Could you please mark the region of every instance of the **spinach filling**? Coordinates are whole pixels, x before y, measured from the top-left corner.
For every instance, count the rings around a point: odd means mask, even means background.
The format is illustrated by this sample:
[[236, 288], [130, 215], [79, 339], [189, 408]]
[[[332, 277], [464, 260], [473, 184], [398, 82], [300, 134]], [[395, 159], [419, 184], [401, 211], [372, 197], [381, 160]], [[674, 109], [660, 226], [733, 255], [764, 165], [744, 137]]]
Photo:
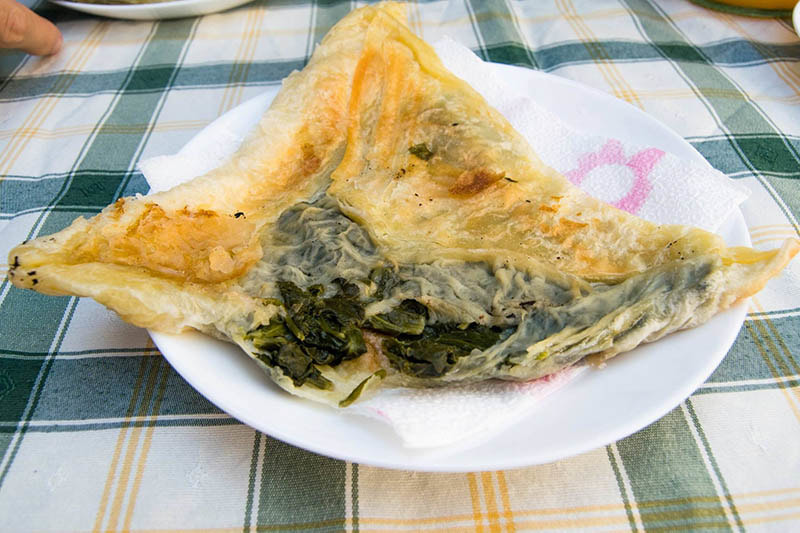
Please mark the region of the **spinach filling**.
[[573, 364], [591, 354], [618, 349], [619, 344], [630, 348], [665, 331], [678, 329], [705, 310], [719, 265], [719, 258], [700, 257], [659, 267], [615, 285], [594, 284], [590, 293], [578, 293], [556, 280], [501, 265], [492, 267], [486, 263], [438, 260], [424, 264], [391, 264], [379, 251], [365, 229], [342, 213], [335, 201], [324, 195], [312, 202], [296, 204], [280, 216], [272, 231], [262, 237], [263, 258], [241, 281], [246, 293], [282, 307], [269, 323], [245, 333], [245, 339], [253, 344], [255, 355], [266, 365], [279, 368], [297, 387], [307, 383], [323, 390], [334, 386], [320, 371], [320, 365], [333, 367], [367, 352], [364, 329], [383, 334], [382, 352], [407, 383], [431, 385], [437, 382], [475, 380], [497, 377], [503, 379], [533, 379]]
[[498, 327], [489, 327], [471, 323], [465, 327], [449, 324], [426, 326], [421, 335], [401, 335], [397, 337], [385, 339], [382, 344], [383, 351], [393, 366], [405, 374], [423, 378], [439, 377], [445, 374], [457, 363], [458, 359], [469, 354], [474, 350], [486, 350], [500, 340], [503, 330]]
[[258, 358], [270, 366], [277, 366], [298, 386], [307, 382], [321, 389], [328, 389], [333, 386], [320, 372], [315, 365], [337, 365], [343, 361], [355, 358], [367, 351], [360, 325], [364, 319], [363, 307], [352, 294], [351, 286], [343, 282], [340, 292], [329, 298], [323, 298], [324, 289], [318, 285], [310, 287], [306, 290], [301, 289], [291, 282], [278, 282], [286, 314], [274, 317], [267, 325], [263, 325], [248, 333], [247, 337], [258, 351]]
[[433, 157], [434, 153], [430, 150], [426, 144], [421, 143], [419, 144], [413, 145], [409, 148], [409, 152], [413, 155], [423, 160], [428, 161]]
[[[270, 366], [277, 366], [298, 386], [308, 383], [318, 388], [329, 389], [333, 385], [320, 372], [315, 365], [335, 366], [344, 361], [356, 358], [366, 352], [362, 327], [393, 336], [383, 340], [383, 350], [392, 365], [403, 373], [418, 377], [438, 377], [454, 366], [458, 359], [476, 350], [487, 349], [498, 341], [502, 330], [497, 327], [482, 326], [474, 323], [464, 326], [445, 324], [426, 326], [427, 308], [415, 300], [405, 300], [388, 312], [365, 318], [364, 303], [359, 300], [359, 287], [342, 279], [337, 279], [338, 291], [326, 299], [322, 285], [313, 285], [304, 290], [291, 282], [284, 281], [278, 282], [285, 314], [275, 317], [267, 324], [250, 331], [246, 337], [258, 351], [257, 355], [261, 361]], [[376, 269], [370, 276], [382, 282], [377, 285], [376, 296], [383, 297], [390, 274], [384, 269]]]

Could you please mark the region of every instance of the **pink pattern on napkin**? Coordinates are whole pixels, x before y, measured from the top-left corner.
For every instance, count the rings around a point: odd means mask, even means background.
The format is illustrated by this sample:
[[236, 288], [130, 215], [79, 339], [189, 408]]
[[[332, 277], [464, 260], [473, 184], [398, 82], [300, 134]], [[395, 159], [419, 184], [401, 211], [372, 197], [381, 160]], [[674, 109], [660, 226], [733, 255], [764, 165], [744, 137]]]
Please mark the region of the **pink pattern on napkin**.
[[633, 171], [635, 179], [627, 194], [611, 204], [618, 208], [635, 214], [644, 203], [652, 189], [652, 184], [648, 178], [651, 171], [664, 154], [661, 150], [654, 148], [649, 148], [639, 151], [630, 158], [626, 160], [622, 144], [619, 140], [608, 140], [598, 152], [591, 152], [578, 157], [578, 167], [565, 174], [572, 183], [579, 186], [591, 170], [604, 166], [625, 165]]

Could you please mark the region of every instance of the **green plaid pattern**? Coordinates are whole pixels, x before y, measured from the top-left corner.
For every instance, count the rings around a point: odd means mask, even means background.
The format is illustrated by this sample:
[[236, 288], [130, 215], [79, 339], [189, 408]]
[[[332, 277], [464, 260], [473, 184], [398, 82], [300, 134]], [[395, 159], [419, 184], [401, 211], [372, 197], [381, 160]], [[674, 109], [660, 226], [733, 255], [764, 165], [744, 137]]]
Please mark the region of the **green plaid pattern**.
[[[752, 301], [749, 316], [729, 354], [707, 383], [663, 419], [617, 443], [557, 463], [508, 471], [459, 474], [432, 474], [385, 470], [322, 457], [288, 445], [240, 424], [201, 397], [170, 368], [144, 331], [128, 325], [91, 299], [45, 297], [0, 283], [0, 531], [272, 531], [506, 531], [537, 530], [646, 531], [713, 530], [789, 531], [800, 529], [800, 262], [796, 261]], [[360, 3], [335, 1], [301, 2], [258, 0], [237, 9], [200, 18], [153, 22], [115, 21], [91, 17], [40, 1], [35, 10], [58, 24], [66, 40], [60, 55], [44, 59], [0, 51], [0, 257], [22, 240], [60, 230], [77, 216], [90, 216], [118, 197], [148, 191], [135, 163], [144, 158], [175, 152], [209, 122], [304, 65], [314, 47], [336, 21]], [[800, 236], [800, 41], [787, 20], [746, 18], [710, 11], [682, 0], [564, 0], [526, 2], [465, 0], [410, 3], [410, 26], [430, 42], [447, 34], [489, 60], [538, 69], [600, 89], [645, 110], [687, 139], [716, 167], [752, 190], [742, 209], [755, 247], [772, 248], [785, 238]]]

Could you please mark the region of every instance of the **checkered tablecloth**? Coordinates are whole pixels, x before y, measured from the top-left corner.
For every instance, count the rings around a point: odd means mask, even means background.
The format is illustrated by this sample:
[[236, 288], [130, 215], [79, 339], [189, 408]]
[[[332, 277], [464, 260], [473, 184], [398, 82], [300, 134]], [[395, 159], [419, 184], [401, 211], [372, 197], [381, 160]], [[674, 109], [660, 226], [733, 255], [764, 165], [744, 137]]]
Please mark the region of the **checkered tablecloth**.
[[[800, 261], [796, 260], [751, 301], [749, 315], [729, 354], [707, 383], [661, 420], [614, 444], [551, 464], [505, 471], [447, 474], [386, 470], [318, 456], [257, 432], [217, 409], [179, 377], [158, 352], [145, 331], [132, 327], [90, 299], [45, 296], [13, 288], [4, 276], [0, 288], [0, 531], [234, 531], [245, 530], [359, 531], [684, 530], [800, 531]], [[77, 216], [90, 216], [121, 196], [148, 191], [135, 163], [150, 156], [174, 153], [209, 122], [304, 65], [314, 46], [335, 22], [355, 6], [354, 2], [258, 0], [239, 8], [210, 16], [157, 22], [114, 21], [85, 15], [43, 2], [27, 2], [61, 29], [66, 43], [58, 56], [41, 59], [0, 51], [0, 258], [18, 241], [60, 230]], [[742, 209], [755, 248], [771, 248], [800, 232], [800, 40], [787, 19], [756, 19], [710, 11], [684, 0], [564, 0], [520, 2], [493, 0], [412, 2], [410, 27], [431, 42], [447, 34], [491, 61], [521, 65], [578, 81], [628, 101], [661, 121], [690, 142], [711, 164], [752, 191]]]

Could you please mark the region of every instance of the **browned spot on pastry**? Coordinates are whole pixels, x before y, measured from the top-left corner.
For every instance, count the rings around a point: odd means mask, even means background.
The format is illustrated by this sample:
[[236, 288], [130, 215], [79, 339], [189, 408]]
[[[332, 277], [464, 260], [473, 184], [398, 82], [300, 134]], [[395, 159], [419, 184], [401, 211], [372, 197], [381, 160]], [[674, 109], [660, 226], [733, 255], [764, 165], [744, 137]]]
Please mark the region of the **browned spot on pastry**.
[[484, 190], [496, 182], [504, 178], [505, 171], [497, 172], [483, 168], [479, 168], [463, 171], [449, 188], [450, 194], [464, 196], [473, 195]]
[[314, 146], [309, 143], [302, 144], [302, 158], [301, 165], [302, 173], [307, 176], [317, 171], [321, 164], [321, 160], [315, 153]]
[[559, 221], [559, 225], [565, 229], [568, 234], [575, 231], [588, 226], [589, 224], [569, 219], [563, 218]]
[[112, 209], [110, 213], [113, 216], [118, 218], [124, 213], [126, 202], [126, 198], [120, 198], [112, 205]]

